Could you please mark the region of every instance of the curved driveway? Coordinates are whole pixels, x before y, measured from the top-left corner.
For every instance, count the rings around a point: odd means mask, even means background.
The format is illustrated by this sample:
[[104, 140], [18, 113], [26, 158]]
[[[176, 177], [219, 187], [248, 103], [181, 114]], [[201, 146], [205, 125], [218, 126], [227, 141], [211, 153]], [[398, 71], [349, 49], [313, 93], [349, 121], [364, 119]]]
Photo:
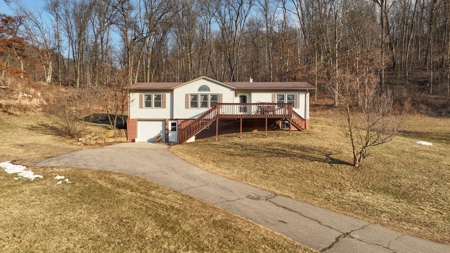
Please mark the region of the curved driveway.
[[124, 143], [96, 149], [83, 150], [43, 160], [33, 165], [40, 166], [58, 166], [97, 169], [140, 176], [141, 177], [220, 207], [284, 235], [307, 246], [322, 252], [406, 252], [410, 253], [417, 252], [450, 252], [450, 246], [436, 243], [406, 235], [351, 217], [298, 201], [264, 190], [222, 177], [198, 168], [177, 157], [167, 150], [168, 145], [147, 143]]

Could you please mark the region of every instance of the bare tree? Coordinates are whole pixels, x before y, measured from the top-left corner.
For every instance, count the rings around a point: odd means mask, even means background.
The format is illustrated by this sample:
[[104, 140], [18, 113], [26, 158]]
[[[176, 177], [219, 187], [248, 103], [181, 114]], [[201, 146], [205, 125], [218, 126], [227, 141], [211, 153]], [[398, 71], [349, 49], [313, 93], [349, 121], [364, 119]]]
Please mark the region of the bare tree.
[[279, 0], [257, 0], [256, 2], [259, 10], [264, 17], [265, 39], [266, 60], [267, 64], [267, 70], [269, 75], [268, 80], [273, 82], [273, 60], [272, 62], [273, 55], [272, 50], [273, 28], [276, 12], [276, 8], [278, 4]]
[[226, 64], [228, 65], [229, 75], [229, 81], [237, 81], [239, 78], [239, 62], [241, 47], [245, 24], [248, 16], [254, 3], [253, 0], [216, 0], [216, 6], [215, 19], [220, 28], [220, 38], [226, 59]]
[[448, 1], [446, 1], [444, 6], [445, 8], [445, 19], [446, 23], [447, 45], [446, 69], [447, 73], [447, 96], [450, 96], [450, 2]]
[[433, 94], [433, 87], [434, 83], [433, 76], [434, 72], [433, 71], [434, 65], [433, 65], [434, 43], [435, 38], [434, 38], [436, 27], [436, 16], [437, 9], [441, 1], [437, 0], [431, 0], [430, 3], [429, 9], [428, 24], [428, 43], [426, 59], [426, 64], [428, 68], [429, 72], [429, 84], [430, 89], [428, 93]]
[[381, 145], [392, 140], [397, 133], [400, 125], [399, 117], [394, 116], [394, 111], [392, 94], [388, 91], [380, 91], [379, 80], [367, 67], [360, 76], [350, 73], [343, 74], [342, 77], [347, 84], [346, 88], [341, 88], [339, 94], [341, 103], [339, 107], [345, 118], [346, 122], [340, 125], [344, 134], [350, 141], [352, 149], [353, 159], [353, 166], [359, 167], [367, 156], [369, 147]]
[[42, 12], [38, 13], [33, 13], [28, 10], [23, 6], [19, 6], [18, 11], [20, 15], [24, 17], [24, 25], [25, 31], [29, 40], [35, 47], [39, 52], [38, 57], [43, 68], [44, 72], [45, 82], [50, 83], [52, 82], [53, 68], [53, 50], [54, 46], [52, 39], [51, 27], [48, 27], [47, 23], [43, 21]]
[[389, 16], [386, 14], [389, 8], [388, 7], [388, 1], [390, 0], [373, 0], [379, 7], [379, 19], [381, 29], [380, 36], [380, 45], [381, 49], [380, 62], [381, 67], [380, 72], [380, 86], [383, 87], [385, 83], [385, 45], [387, 29], [387, 21], [386, 17]]

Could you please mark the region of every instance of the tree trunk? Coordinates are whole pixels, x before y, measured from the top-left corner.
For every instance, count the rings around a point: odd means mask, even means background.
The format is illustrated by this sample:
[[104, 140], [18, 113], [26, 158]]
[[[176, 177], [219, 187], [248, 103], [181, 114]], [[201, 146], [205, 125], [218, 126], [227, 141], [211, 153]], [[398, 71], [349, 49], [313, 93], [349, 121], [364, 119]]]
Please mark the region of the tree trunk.
[[435, 10], [436, 4], [438, 0], [432, 0], [430, 4], [430, 10], [428, 28], [429, 33], [428, 36], [428, 52], [427, 57], [428, 61], [429, 73], [430, 73], [429, 78], [430, 89], [428, 93], [433, 94], [433, 53], [434, 41], [435, 21]]
[[45, 78], [45, 82], [47, 83], [51, 83], [52, 81], [53, 66], [53, 62], [50, 60], [48, 63], [48, 67], [47, 72]]
[[318, 51], [316, 47], [315, 54], [315, 76], [314, 83], [316, 88], [314, 96], [314, 101], [317, 101], [318, 91]]

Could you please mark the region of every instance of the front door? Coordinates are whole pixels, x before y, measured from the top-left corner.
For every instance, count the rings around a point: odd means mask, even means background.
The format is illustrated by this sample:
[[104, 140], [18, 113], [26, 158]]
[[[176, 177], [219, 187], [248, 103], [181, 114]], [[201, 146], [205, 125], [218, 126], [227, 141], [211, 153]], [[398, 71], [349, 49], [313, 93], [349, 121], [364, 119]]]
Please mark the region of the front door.
[[169, 142], [178, 142], [178, 128], [177, 121], [169, 121]]
[[[247, 96], [248, 95], [239, 95], [239, 103], [248, 103]], [[242, 113], [247, 113], [248, 111], [248, 106], [240, 106], [239, 108], [239, 112]]]

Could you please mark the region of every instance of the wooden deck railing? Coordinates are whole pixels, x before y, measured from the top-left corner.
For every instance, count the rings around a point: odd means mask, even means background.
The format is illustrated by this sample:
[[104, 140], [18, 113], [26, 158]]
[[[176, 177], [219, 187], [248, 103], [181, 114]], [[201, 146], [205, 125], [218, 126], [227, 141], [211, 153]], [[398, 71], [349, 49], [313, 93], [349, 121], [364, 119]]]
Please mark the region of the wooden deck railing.
[[291, 104], [285, 103], [219, 103], [195, 119], [186, 121], [179, 124], [178, 129], [178, 142], [183, 143], [213, 123], [216, 118], [270, 118], [291, 119], [292, 125], [299, 129], [304, 129], [304, 119], [297, 113], [293, 109]]
[[217, 116], [220, 118], [290, 118], [292, 113], [292, 105], [285, 103], [218, 103], [217, 106]]
[[217, 108], [217, 106], [211, 108], [207, 111], [194, 120], [193, 120], [186, 125], [185, 124], [181, 124], [179, 125], [178, 136], [178, 141], [179, 143], [183, 143], [187, 141], [189, 139], [197, 134], [212, 123], [216, 118]]

